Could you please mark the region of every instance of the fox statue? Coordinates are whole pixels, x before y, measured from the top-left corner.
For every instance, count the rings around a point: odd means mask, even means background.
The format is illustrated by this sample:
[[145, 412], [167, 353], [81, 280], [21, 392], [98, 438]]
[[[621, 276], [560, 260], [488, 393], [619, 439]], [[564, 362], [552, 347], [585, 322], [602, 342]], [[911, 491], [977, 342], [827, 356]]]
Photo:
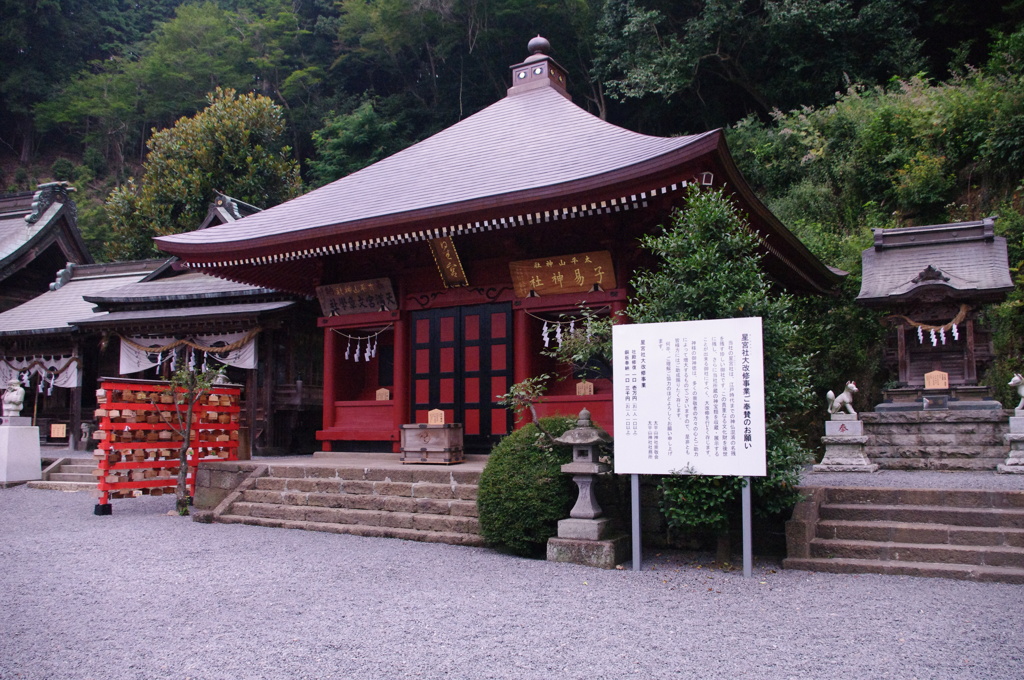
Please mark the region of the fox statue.
[[[849, 414], [856, 415], [856, 412], [852, 406], [853, 396], [858, 390], [854, 381], [847, 382], [844, 390], [838, 397], [830, 390], [827, 392], [826, 397], [829, 404], [829, 413], [834, 414], [844, 410]], [[1021, 402], [1024, 403], [1024, 398]]]
[[1021, 397], [1021, 400], [1015, 408], [1018, 410], [1024, 409], [1024, 377], [1017, 372], [1008, 384], [1009, 386], [1017, 388], [1018, 395]]

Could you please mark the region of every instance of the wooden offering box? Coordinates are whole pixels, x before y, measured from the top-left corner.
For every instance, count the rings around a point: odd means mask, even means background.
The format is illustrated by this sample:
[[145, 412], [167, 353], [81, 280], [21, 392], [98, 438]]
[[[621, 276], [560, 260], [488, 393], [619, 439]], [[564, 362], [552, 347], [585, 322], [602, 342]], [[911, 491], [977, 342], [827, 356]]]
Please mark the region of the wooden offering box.
[[464, 462], [463, 437], [463, 425], [459, 423], [447, 424], [406, 424], [401, 426], [402, 462], [406, 464], [421, 463], [444, 464], [456, 464]]
[[[92, 473], [98, 478], [99, 506], [108, 506], [110, 499], [173, 493], [179, 470], [179, 448], [183, 437], [176, 433], [191, 429], [193, 434], [190, 444], [194, 454], [189, 456], [187, 481], [190, 495], [195, 493], [195, 471], [202, 460], [237, 460], [241, 389], [237, 387], [218, 386], [202, 397], [194, 408], [192, 423], [188, 426], [181, 423], [167, 382], [112, 380], [102, 382], [96, 414], [100, 427], [93, 435], [99, 442], [95, 457], [98, 466]], [[180, 415], [183, 420], [187, 408], [183, 404]]]

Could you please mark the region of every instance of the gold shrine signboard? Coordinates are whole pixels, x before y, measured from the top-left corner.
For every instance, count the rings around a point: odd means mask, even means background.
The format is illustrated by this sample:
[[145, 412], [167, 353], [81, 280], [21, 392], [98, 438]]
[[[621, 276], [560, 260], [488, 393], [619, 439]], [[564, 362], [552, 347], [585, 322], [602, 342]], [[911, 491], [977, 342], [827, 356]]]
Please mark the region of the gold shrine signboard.
[[397, 301], [394, 295], [391, 283], [388, 278], [375, 279], [321, 286], [315, 289], [324, 316], [335, 316], [398, 309]]
[[451, 237], [432, 238], [428, 243], [443, 282], [446, 288], [469, 286], [468, 280]]
[[568, 293], [590, 292], [596, 286], [602, 289], [616, 288], [616, 283], [611, 254], [607, 251], [591, 252], [511, 262], [509, 266], [515, 292], [518, 297], [528, 297], [532, 294], [540, 296]]

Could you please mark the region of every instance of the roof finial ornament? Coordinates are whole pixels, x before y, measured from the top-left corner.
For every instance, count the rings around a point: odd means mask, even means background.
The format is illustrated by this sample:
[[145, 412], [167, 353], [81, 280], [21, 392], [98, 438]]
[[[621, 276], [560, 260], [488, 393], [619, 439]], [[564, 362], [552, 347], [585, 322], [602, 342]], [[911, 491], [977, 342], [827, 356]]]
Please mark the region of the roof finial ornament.
[[549, 41], [538, 34], [535, 38], [531, 39], [528, 44], [528, 49], [531, 55], [538, 54], [545, 54], [550, 53], [551, 46]]

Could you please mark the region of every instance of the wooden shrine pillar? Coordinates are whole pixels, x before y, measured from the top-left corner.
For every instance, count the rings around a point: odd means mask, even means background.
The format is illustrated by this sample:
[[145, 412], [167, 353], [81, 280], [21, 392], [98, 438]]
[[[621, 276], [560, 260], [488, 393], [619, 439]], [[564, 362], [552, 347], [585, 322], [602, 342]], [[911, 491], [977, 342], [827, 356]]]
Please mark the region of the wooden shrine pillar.
[[[331, 327], [324, 327], [324, 363], [322, 418], [324, 431], [334, 426], [336, 391], [336, 375], [337, 335]], [[328, 452], [332, 450], [331, 440], [323, 439], [322, 450]]]
[[519, 383], [533, 376], [533, 353], [531, 349], [529, 326], [529, 316], [523, 308], [513, 309], [513, 382]]
[[[275, 368], [278, 358], [276, 348], [276, 343], [271, 333], [260, 333], [265, 348], [264, 361], [258, 362], [257, 369], [259, 373], [258, 382], [261, 390], [258, 392], [259, 406], [262, 411], [264, 426], [263, 435], [266, 446], [272, 447], [276, 445], [274, 428], [274, 412], [273, 403], [275, 379]], [[252, 450], [256, 449], [258, 438], [254, 430], [250, 434]]]
[[909, 384], [909, 360], [906, 342], [906, 334], [907, 326], [903, 324], [897, 325], [898, 378], [899, 382], [905, 385]]
[[964, 380], [969, 385], [976, 385], [978, 381], [975, 348], [975, 343], [974, 324], [971, 318], [966, 321], [965, 373]]
[[609, 305], [611, 314], [613, 318], [618, 318], [620, 323], [632, 323], [626, 314], [627, 302], [625, 299], [611, 301]]
[[86, 449], [81, 436], [83, 384], [83, 363], [81, 359], [79, 338], [73, 338], [72, 357], [79, 360], [75, 366], [78, 376], [75, 386], [71, 388], [69, 400], [70, 409], [69, 428], [69, 447], [72, 452]]
[[[411, 388], [409, 358], [410, 350], [408, 314], [401, 310], [394, 322], [394, 336], [393, 391], [392, 395], [393, 405], [393, 419], [394, 431], [396, 435], [401, 432], [402, 425], [407, 424], [410, 420], [410, 392]], [[393, 444], [393, 452], [401, 452], [401, 441], [395, 440]]]

